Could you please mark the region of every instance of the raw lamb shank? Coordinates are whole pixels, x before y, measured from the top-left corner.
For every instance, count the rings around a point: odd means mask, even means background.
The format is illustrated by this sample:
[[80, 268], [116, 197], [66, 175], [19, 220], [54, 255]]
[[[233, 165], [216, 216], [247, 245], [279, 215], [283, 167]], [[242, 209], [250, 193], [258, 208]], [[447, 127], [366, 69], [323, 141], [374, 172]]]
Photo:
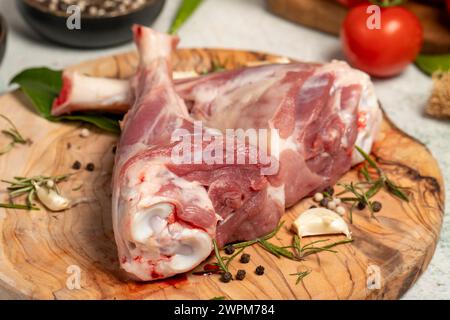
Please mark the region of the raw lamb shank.
[[[129, 81], [90, 78], [74, 73], [65, 73], [63, 90], [60, 97], [55, 101], [53, 113], [58, 114], [90, 109], [124, 112], [128, 108], [116, 157], [113, 180], [113, 223], [121, 266], [138, 280], [156, 280], [191, 270], [210, 255], [214, 238], [220, 246], [233, 241], [254, 239], [273, 230], [277, 225], [286, 207], [292, 206], [302, 198], [335, 183], [352, 165], [362, 161], [354, 151], [355, 143], [369, 153], [381, 121], [381, 114], [370, 78], [362, 72], [352, 69], [344, 61], [325, 64], [299, 63], [269, 65], [215, 73], [191, 79], [173, 81], [170, 58], [178, 39], [140, 26], [133, 29], [141, 61], [135, 76]], [[255, 144], [240, 146], [238, 138], [223, 134], [230, 129], [264, 129], [274, 133], [269, 140], [270, 157], [264, 157]], [[173, 156], [180, 148], [183, 142], [174, 138], [177, 132], [192, 143], [190, 150], [195, 163], [178, 163]], [[205, 150], [214, 150], [216, 162], [211, 163], [203, 158]], [[242, 165], [228, 161], [240, 156], [247, 160]], [[195, 127], [200, 120], [203, 125], [199, 132]], [[249, 161], [255, 154], [257, 161]]]

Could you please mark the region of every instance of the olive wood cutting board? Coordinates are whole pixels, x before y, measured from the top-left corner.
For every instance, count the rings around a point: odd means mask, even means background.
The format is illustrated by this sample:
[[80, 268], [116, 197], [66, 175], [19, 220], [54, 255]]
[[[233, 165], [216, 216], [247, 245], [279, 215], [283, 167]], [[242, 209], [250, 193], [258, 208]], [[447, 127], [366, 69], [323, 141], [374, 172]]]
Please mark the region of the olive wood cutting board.
[[[337, 253], [327, 252], [309, 256], [302, 262], [279, 259], [255, 246], [245, 250], [251, 255], [251, 262], [244, 265], [235, 260], [230, 268], [234, 274], [239, 267], [248, 271], [245, 281], [220, 282], [218, 275], [202, 276], [187, 274], [167, 280], [143, 283], [126, 280], [119, 267], [111, 222], [110, 179], [113, 166], [113, 149], [118, 137], [89, 126], [91, 133], [87, 138], [80, 138], [81, 124], [48, 122], [34, 112], [25, 96], [17, 90], [0, 97], [0, 113], [7, 115], [25, 136], [34, 140], [31, 146], [19, 146], [0, 158], [0, 177], [8, 180], [15, 176], [54, 175], [72, 172], [71, 165], [78, 159], [84, 166], [89, 162], [95, 163], [95, 172], [80, 170], [66, 182], [61, 183], [62, 193], [71, 198], [85, 201], [67, 211], [56, 213], [44, 210], [32, 211], [0, 209], [0, 298], [51, 299], [209, 299], [220, 296], [229, 299], [397, 299], [412, 286], [430, 262], [439, 236], [443, 214], [444, 192], [442, 176], [437, 164], [425, 146], [399, 130], [386, 117], [383, 122], [380, 140], [373, 149], [379, 164], [397, 184], [407, 188], [411, 198], [409, 203], [403, 202], [382, 191], [375, 198], [383, 203], [383, 209], [372, 219], [367, 211], [356, 211], [351, 229], [354, 242], [336, 247]], [[175, 70], [185, 71], [194, 69], [200, 72], [218, 63], [229, 69], [262, 61], [274, 61], [278, 57], [257, 53], [215, 49], [185, 49], [178, 51], [174, 57]], [[100, 59], [82, 64], [73, 68], [94, 76], [127, 78], [133, 74], [137, 61], [134, 52]], [[305, 199], [288, 210], [283, 218], [285, 226], [272, 241], [280, 245], [291, 245], [292, 235], [288, 229], [296, 216], [314, 202], [310, 199]], [[379, 289], [369, 289], [366, 283], [378, 266], [381, 281]], [[77, 269], [81, 277], [80, 289], [70, 289], [71, 277], [75, 274]], [[296, 277], [289, 274], [306, 270], [312, 271], [304, 280], [296, 285]], [[356, 181], [357, 169], [352, 169], [340, 181]], [[304, 243], [319, 239], [342, 240], [344, 236], [334, 236], [305, 238]], [[254, 274], [257, 265], [265, 265], [266, 271], [262, 277]], [[4, 192], [0, 196], [3, 203], [7, 198]], [[0, 189], [5, 191], [6, 185], [2, 184]], [[216, 260], [211, 256], [209, 263]]]
[[[348, 9], [342, 6], [335, 0], [266, 0], [268, 9], [275, 14], [294, 22], [325, 32], [338, 35]], [[422, 53], [435, 54], [450, 53], [450, 20], [444, 7], [438, 7], [410, 1], [405, 6], [407, 7], [419, 17], [424, 29], [424, 41]]]

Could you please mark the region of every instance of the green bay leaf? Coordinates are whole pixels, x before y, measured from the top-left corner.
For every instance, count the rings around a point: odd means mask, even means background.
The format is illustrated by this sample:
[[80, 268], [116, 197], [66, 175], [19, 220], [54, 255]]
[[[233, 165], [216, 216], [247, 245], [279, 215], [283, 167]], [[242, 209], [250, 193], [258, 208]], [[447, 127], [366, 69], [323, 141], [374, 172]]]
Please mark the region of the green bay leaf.
[[51, 118], [51, 109], [54, 98], [59, 95], [62, 85], [62, 72], [45, 68], [31, 68], [23, 71], [18, 74], [11, 80], [11, 84], [15, 83], [19, 85], [24, 93], [29, 97], [38, 112], [42, 117]]
[[415, 62], [418, 67], [424, 72], [429, 75], [431, 75], [435, 72], [441, 72], [450, 70], [450, 54], [436, 55], [424, 55], [422, 54], [417, 57]]
[[170, 34], [176, 34], [181, 27], [186, 21], [194, 12], [197, 8], [203, 1], [204, 0], [183, 0], [178, 10], [175, 18], [173, 21], [169, 31]]
[[94, 125], [103, 130], [119, 134], [121, 132], [118, 120], [112, 116], [111, 117], [107, 116], [100, 115], [84, 114], [75, 114], [73, 115], [69, 115], [57, 117], [56, 119], [61, 120], [80, 121], [89, 123]]

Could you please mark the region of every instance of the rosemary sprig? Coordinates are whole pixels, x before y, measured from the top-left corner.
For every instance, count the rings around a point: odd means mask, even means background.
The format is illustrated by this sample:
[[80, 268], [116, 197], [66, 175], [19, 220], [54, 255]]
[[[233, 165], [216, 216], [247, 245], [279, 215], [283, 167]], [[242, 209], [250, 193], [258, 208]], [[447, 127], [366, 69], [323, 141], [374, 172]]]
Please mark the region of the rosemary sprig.
[[[344, 240], [338, 241], [321, 247], [307, 246], [303, 247], [303, 253], [302, 258], [306, 257], [306, 256], [320, 252], [326, 251], [334, 253], [338, 252], [330, 249], [332, 248], [339, 245], [353, 242], [353, 240], [351, 239], [346, 239]], [[329, 239], [325, 240], [328, 241]], [[311, 244], [312, 243], [308, 244], [311, 245]]]
[[[228, 270], [229, 265], [237, 256], [243, 252], [245, 248], [242, 248], [239, 250], [230, 257], [227, 257], [225, 265], [225, 266]], [[223, 261], [223, 258], [222, 259]]]
[[[378, 182], [384, 187], [392, 194], [397, 197], [403, 200], [408, 202], [409, 200], [408, 196], [401, 191], [401, 187], [396, 185], [393, 181], [389, 179], [383, 171], [370, 156], [363, 151], [360, 147], [356, 146], [355, 147], [360, 154], [361, 154], [371, 167], [375, 169], [379, 176]], [[367, 180], [368, 183], [371, 180]]]
[[4, 119], [8, 124], [9, 124], [10, 128], [2, 130], [1, 132], [7, 137], [11, 139], [11, 142], [0, 150], [0, 155], [3, 155], [7, 153], [13, 149], [16, 144], [25, 144], [28, 142], [20, 133], [17, 128], [14, 124], [9, 118], [4, 115], [0, 114], [0, 118]]
[[[352, 224], [353, 221], [353, 211], [356, 206], [360, 204], [364, 207], [367, 207], [373, 218], [375, 212], [374, 207], [375, 202], [371, 200], [381, 189], [384, 189], [394, 196], [400, 199], [408, 202], [409, 198], [405, 193], [401, 191], [402, 188], [389, 179], [382, 169], [377, 165], [374, 159], [373, 159], [359, 147], [355, 146], [356, 149], [365, 160], [364, 166], [360, 169], [359, 173], [363, 176], [364, 180], [359, 182], [341, 183], [338, 184], [344, 189], [335, 196], [340, 196], [349, 193], [352, 195], [350, 196], [340, 198], [342, 202], [348, 203], [352, 204], [349, 211], [349, 219]], [[369, 172], [369, 167], [375, 170], [378, 177], [373, 179]]]
[[310, 270], [306, 270], [308, 271], [294, 273], [289, 275], [293, 276], [297, 276], [296, 285], [297, 285], [307, 276], [312, 272]]
[[258, 243], [265, 250], [279, 258], [282, 256], [289, 259], [293, 260], [297, 260], [296, 259], [295, 255], [284, 247], [280, 247], [265, 240], [259, 240]]
[[10, 203], [8, 204], [0, 203], [0, 208], [16, 209], [25, 210], [39, 210], [39, 208], [34, 206], [25, 205]]
[[228, 267], [224, 262], [222, 257], [221, 257], [217, 243], [215, 239], [212, 240], [215, 254], [217, 260], [217, 264], [223, 272], [230, 272], [228, 271]]
[[263, 237], [248, 241], [233, 244], [233, 248], [245, 248], [252, 245], [257, 244], [265, 250], [279, 258], [284, 257], [295, 261], [295, 255], [284, 247], [281, 247], [272, 243], [268, 242], [268, 240], [274, 237], [282, 227], [284, 224], [284, 220], [271, 232]]
[[[219, 249], [216, 240], [212, 240], [215, 255], [217, 262], [210, 264], [217, 267], [218, 267], [218, 272], [213, 272], [214, 273], [224, 274], [229, 273], [229, 264], [248, 247], [257, 244], [265, 250], [278, 258], [284, 257], [296, 261], [302, 260], [309, 255], [325, 251], [336, 253], [338, 252], [330, 249], [338, 245], [352, 242], [352, 239], [343, 240], [321, 246], [317, 246], [317, 244], [329, 241], [329, 239], [313, 241], [302, 246], [300, 236], [294, 235], [293, 239], [293, 244], [288, 246], [279, 246], [267, 241], [275, 236], [284, 224], [282, 221], [272, 232], [262, 237], [253, 240], [231, 244], [235, 248], [240, 248], [230, 256], [222, 257]], [[292, 275], [298, 275], [297, 284], [312, 271], [305, 271], [307, 272], [291, 274]], [[213, 273], [208, 271], [209, 272], [199, 272], [196, 274], [208, 274]]]
[[409, 202], [409, 197], [401, 191], [401, 188], [393, 183], [391, 180], [387, 179], [385, 181], [385, 185], [388, 191], [393, 195], [407, 202]]
[[285, 256], [291, 254], [291, 253], [283, 248], [271, 244], [266, 241], [276, 235], [279, 230], [283, 226], [284, 222], [281, 222], [277, 227], [277, 228], [268, 234], [260, 238], [254, 240], [233, 244], [233, 248], [239, 249], [232, 256], [226, 257], [228, 256], [222, 257], [219, 248], [215, 239], [212, 240], [215, 256], [217, 262], [211, 264], [219, 267], [220, 273], [225, 273], [229, 272], [229, 266], [232, 261], [248, 247], [257, 243], [258, 243], [264, 248], [268, 251], [280, 257], [281, 255]]
[[234, 253], [232, 256], [228, 257], [223, 257], [220, 255], [220, 251], [215, 240], [213, 240], [213, 244], [215, 255], [218, 263], [214, 263], [211, 265], [215, 265], [219, 267], [221, 272], [226, 273], [224, 272], [229, 272], [229, 266], [232, 261], [240, 254], [244, 251], [245, 247], [242, 248]]
[[258, 238], [254, 240], [247, 241], [233, 244], [234, 249], [235, 248], [238, 248], [247, 247], [257, 243], [262, 240], [268, 240], [274, 237], [278, 232], [284, 224], [284, 221], [283, 221], [271, 232], [268, 234], [260, 238]]
[[361, 203], [368, 207], [371, 213], [372, 218], [374, 213], [372, 200], [369, 199], [377, 193], [370, 189], [367, 192], [362, 189], [360, 185], [352, 182], [348, 184], [346, 183], [338, 183], [339, 186], [343, 187], [343, 191], [337, 194], [338, 196], [347, 193], [351, 193], [354, 197], [341, 197], [341, 201], [345, 203], [351, 203], [353, 204], [349, 211], [349, 219], [351, 223], [353, 222], [352, 215], [354, 208], [357, 204]]
[[[381, 169], [377, 166], [376, 162], [363, 150], [359, 147], [360, 146], [355, 145], [356, 150], [359, 152], [362, 157], [366, 160], [369, 165], [373, 168], [380, 174], [382, 173]], [[366, 168], [367, 170], [367, 167]]]
[[354, 240], [350, 239], [347, 239], [339, 241], [319, 247], [315, 246], [316, 244], [326, 242], [330, 239], [325, 239], [313, 241], [303, 246], [301, 245], [301, 241], [300, 236], [294, 235], [293, 241], [293, 245], [291, 246], [294, 250], [295, 256], [297, 260], [302, 260], [307, 256], [313, 254], [325, 251], [336, 253], [336, 251], [330, 249], [336, 246], [343, 244], [350, 243]]
[[59, 193], [57, 187], [57, 183], [67, 179], [71, 174], [65, 174], [67, 175], [51, 176], [35, 176], [30, 178], [22, 177], [14, 177], [14, 181], [1, 179], [0, 181], [9, 184], [7, 189], [10, 199], [13, 199], [19, 196], [26, 195], [26, 205], [12, 203], [6, 204], [0, 204], [0, 207], [7, 208], [12, 208], [26, 210], [40, 210], [33, 203], [35, 199], [36, 189], [37, 186], [43, 186], [48, 189], [53, 189]]
[[372, 179], [368, 171], [368, 168], [367, 163], [364, 163], [364, 167], [360, 170], [360, 172], [364, 177], [367, 182], [372, 182]]
[[[213, 241], [214, 249], [217, 261], [217, 264], [223, 272], [229, 272], [228, 266], [235, 257], [242, 253], [244, 249], [255, 244], [257, 244], [265, 250], [278, 258], [282, 257], [297, 261], [301, 260], [311, 254], [326, 251], [336, 253], [332, 248], [338, 245], [352, 242], [352, 239], [348, 239], [336, 242], [320, 247], [314, 246], [315, 244], [328, 241], [330, 239], [313, 241], [301, 247], [300, 238], [296, 235], [293, 237], [293, 245], [287, 246], [279, 246], [268, 241], [275, 236], [284, 224], [284, 222], [281, 222], [274, 231], [260, 238], [253, 240], [233, 244], [233, 248], [241, 248], [230, 257], [221, 257], [220, 252], [214, 239]], [[287, 249], [294, 249], [291, 251]]]

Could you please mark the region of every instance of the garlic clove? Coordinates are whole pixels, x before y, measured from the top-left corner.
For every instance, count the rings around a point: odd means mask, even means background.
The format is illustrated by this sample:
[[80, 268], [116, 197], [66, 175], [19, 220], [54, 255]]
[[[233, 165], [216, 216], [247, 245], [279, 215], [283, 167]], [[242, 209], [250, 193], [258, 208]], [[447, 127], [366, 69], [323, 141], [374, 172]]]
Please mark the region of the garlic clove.
[[54, 189], [48, 189], [44, 187], [39, 186], [38, 184], [34, 184], [35, 190], [36, 190], [36, 194], [42, 204], [50, 210], [53, 211], [61, 211], [70, 208], [70, 201], [66, 198], [57, 193]]
[[345, 234], [351, 240], [351, 233], [346, 223], [343, 218], [333, 211], [325, 208], [313, 208], [307, 210], [301, 214], [299, 216], [293, 223], [292, 228], [300, 237], [319, 235], [336, 234]]

